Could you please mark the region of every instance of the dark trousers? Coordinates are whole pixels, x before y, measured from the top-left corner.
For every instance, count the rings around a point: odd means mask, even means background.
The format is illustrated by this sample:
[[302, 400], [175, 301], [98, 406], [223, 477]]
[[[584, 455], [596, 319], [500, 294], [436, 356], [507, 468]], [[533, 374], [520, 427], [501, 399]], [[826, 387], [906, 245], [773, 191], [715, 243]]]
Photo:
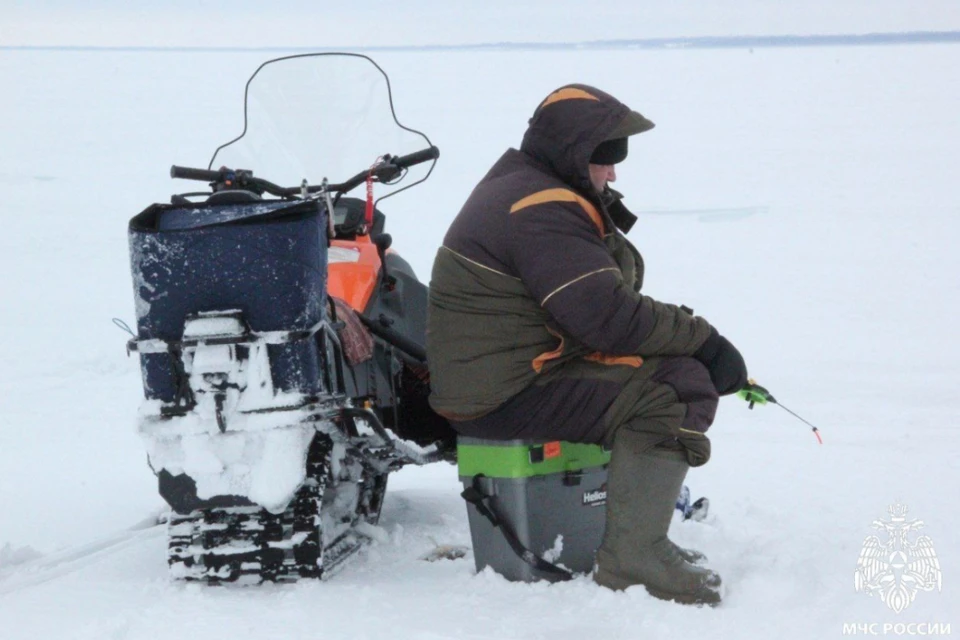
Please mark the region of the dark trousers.
[[710, 442], [705, 433], [713, 422], [718, 402], [718, 396], [706, 369], [700, 362], [688, 357], [655, 357], [646, 359], [639, 368], [628, 364], [608, 364], [580, 359], [559, 363], [546, 372], [532, 385], [492, 412], [474, 420], [451, 423], [460, 435], [499, 440], [520, 439], [537, 441], [560, 440], [611, 445], [618, 430], [626, 427], [640, 435], [647, 448], [683, 446], [690, 466], [700, 466], [710, 458]]

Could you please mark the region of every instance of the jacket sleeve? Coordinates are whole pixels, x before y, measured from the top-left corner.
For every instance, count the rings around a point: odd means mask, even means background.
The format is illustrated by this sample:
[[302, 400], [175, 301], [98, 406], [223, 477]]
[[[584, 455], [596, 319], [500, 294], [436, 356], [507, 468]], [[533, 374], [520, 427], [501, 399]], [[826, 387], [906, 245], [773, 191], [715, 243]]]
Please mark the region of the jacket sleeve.
[[610, 355], [692, 355], [709, 336], [710, 326], [704, 319], [690, 315], [674, 305], [659, 302], [626, 286], [619, 268], [607, 249], [601, 236], [602, 222], [577, 202], [549, 202], [527, 207], [510, 214], [510, 257], [518, 275], [536, 301], [543, 306], [565, 332], [591, 349]]

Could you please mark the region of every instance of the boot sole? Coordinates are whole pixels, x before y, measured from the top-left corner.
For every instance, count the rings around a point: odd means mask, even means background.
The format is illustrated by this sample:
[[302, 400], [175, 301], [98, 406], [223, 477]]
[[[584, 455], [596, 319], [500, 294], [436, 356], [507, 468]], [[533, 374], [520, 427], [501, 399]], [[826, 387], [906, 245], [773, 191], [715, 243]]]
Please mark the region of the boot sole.
[[641, 583], [622, 578], [599, 568], [594, 575], [594, 580], [597, 584], [616, 591], [621, 591], [634, 586], [643, 586], [650, 595], [661, 600], [693, 605], [708, 605], [714, 607], [720, 604], [721, 598], [719, 593], [708, 589], [694, 594], [677, 594], [650, 587]]
[[667, 601], [671, 601], [683, 604], [695, 605], [699, 606], [704, 605], [715, 607], [719, 605], [721, 601], [720, 594], [711, 590], [707, 590], [694, 595], [688, 594], [673, 594], [668, 592], [662, 591], [643, 585], [649, 594], [659, 599]]

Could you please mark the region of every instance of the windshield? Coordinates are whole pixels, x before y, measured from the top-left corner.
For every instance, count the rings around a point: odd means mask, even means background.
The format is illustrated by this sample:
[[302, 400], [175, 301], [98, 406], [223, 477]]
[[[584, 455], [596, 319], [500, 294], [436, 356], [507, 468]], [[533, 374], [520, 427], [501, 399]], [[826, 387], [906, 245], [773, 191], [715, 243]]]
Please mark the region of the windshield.
[[[245, 127], [240, 136], [217, 149], [208, 168], [226, 167], [252, 170], [256, 176], [285, 187], [298, 186], [303, 180], [312, 185], [319, 185], [325, 177], [332, 183], [339, 183], [368, 168], [383, 154], [404, 155], [432, 146], [427, 136], [400, 123], [395, 112], [388, 77], [372, 59], [359, 54], [319, 53], [290, 56], [267, 61], [258, 68], [247, 82], [244, 107]], [[410, 168], [400, 184], [394, 181], [387, 187], [378, 184], [376, 197], [380, 198], [412, 185], [428, 176], [432, 162]]]

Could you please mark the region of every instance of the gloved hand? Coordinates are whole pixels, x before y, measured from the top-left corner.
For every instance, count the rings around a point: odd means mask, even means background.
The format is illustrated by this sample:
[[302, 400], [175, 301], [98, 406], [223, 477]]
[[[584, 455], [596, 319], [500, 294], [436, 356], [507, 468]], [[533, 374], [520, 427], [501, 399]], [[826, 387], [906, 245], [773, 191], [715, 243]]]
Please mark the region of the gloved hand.
[[707, 340], [692, 356], [705, 365], [709, 372], [710, 377], [719, 395], [726, 395], [737, 392], [747, 383], [747, 372], [744, 360], [739, 351], [725, 338], [718, 333], [716, 329], [712, 327], [710, 336]]
[[756, 383], [753, 379], [749, 379], [746, 384], [741, 390], [736, 393], [738, 397], [748, 402], [750, 410], [757, 404], [764, 405], [770, 402], [776, 403], [775, 399], [769, 391], [765, 388]]

